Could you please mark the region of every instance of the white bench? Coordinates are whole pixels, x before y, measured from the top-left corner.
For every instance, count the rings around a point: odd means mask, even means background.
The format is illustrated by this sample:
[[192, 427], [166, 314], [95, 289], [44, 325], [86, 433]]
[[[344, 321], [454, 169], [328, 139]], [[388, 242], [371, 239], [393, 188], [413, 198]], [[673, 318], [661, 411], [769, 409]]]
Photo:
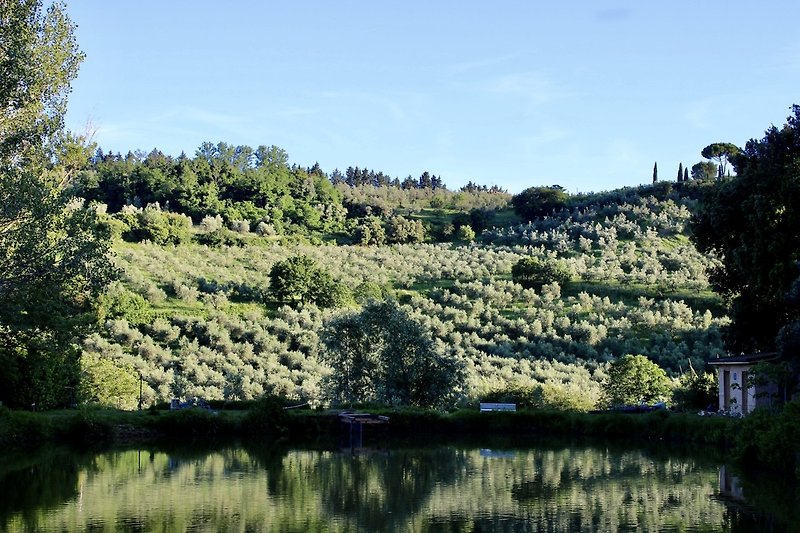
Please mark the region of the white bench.
[[480, 403], [480, 412], [505, 411], [516, 412], [516, 404], [512, 403]]

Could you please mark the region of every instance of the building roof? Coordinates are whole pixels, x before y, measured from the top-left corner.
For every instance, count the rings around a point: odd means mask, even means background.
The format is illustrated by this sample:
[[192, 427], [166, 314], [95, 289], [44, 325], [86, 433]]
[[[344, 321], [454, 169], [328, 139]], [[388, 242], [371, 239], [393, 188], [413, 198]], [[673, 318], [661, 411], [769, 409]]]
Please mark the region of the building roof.
[[763, 353], [749, 354], [743, 354], [711, 360], [708, 364], [713, 365], [745, 364], [753, 364], [764, 361], [771, 361], [779, 358], [779, 354], [776, 352], [761, 352]]

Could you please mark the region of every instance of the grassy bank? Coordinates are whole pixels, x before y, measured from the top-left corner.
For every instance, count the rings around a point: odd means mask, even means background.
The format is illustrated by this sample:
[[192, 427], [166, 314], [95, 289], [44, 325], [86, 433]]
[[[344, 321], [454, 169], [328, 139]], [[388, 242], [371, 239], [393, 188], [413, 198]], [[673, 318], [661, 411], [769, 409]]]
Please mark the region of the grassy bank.
[[[481, 413], [474, 409], [446, 413], [412, 408], [397, 409], [377, 408], [369, 411], [390, 417], [389, 425], [367, 428], [366, 433], [379, 433], [401, 438], [425, 437], [446, 439], [451, 436], [519, 436], [535, 438], [600, 438], [624, 444], [662, 443], [666, 445], [708, 446], [723, 450], [735, 460], [786, 472], [796, 471], [800, 448], [800, 404], [791, 403], [780, 414], [758, 413], [744, 419], [721, 417], [701, 417], [694, 414], [659, 411], [643, 414], [606, 413], [598, 414], [530, 409], [517, 412]], [[342, 431], [337, 411], [284, 410], [278, 400], [266, 400], [248, 405], [216, 410], [190, 409], [177, 411], [153, 410], [134, 412], [92, 408], [41, 413], [0, 410], [0, 444], [4, 449], [29, 448], [56, 442], [103, 446], [114, 444], [178, 439], [185, 442], [231, 438], [288, 439], [301, 442], [329, 438]]]
[[[40, 413], [0, 410], [0, 445], [7, 447], [31, 447], [49, 442], [110, 443], [137, 440], [155, 440], [175, 437], [188, 440], [228, 436], [315, 437], [335, 433], [339, 426], [338, 411], [284, 411], [278, 402], [254, 402], [246, 409], [235, 408], [211, 410], [202, 409], [129, 411], [94, 408]], [[696, 415], [663, 411], [637, 415], [615, 413], [597, 414], [544, 410], [522, 410], [518, 412], [481, 413], [473, 409], [445, 413], [429, 410], [408, 408], [400, 409], [377, 408], [369, 411], [390, 417], [389, 425], [375, 430], [399, 436], [424, 434], [436, 436], [454, 434], [481, 435], [592, 436], [633, 441], [662, 440], [722, 446], [728, 446], [738, 421], [722, 417], [703, 418]]]

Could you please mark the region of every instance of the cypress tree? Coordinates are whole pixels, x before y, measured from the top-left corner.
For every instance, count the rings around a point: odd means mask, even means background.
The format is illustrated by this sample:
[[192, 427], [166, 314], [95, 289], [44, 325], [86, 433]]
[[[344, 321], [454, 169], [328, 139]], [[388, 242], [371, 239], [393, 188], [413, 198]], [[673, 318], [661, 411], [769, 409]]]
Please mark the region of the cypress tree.
[[658, 162], [654, 163], [653, 174], [653, 183], [656, 183], [657, 181], [657, 172], [658, 174], [657, 167], [657, 163]]
[[682, 163], [683, 162], [679, 163], [679, 166], [677, 174], [677, 182], [682, 182], [684, 173], [683, 171], [683, 167]]
[[689, 180], [689, 174], [688, 167], [687, 167], [685, 168], [684, 169], [684, 176], [683, 180], [684, 182], [688, 182]]

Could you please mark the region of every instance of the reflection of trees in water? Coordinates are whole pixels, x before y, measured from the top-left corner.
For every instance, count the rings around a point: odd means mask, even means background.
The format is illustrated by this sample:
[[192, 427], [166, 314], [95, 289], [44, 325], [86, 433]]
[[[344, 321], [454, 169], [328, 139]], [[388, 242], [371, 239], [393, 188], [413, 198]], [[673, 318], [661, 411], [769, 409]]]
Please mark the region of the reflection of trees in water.
[[443, 447], [424, 449], [399, 449], [357, 456], [335, 452], [291, 450], [264, 444], [234, 447], [213, 450], [123, 451], [76, 458], [57, 455], [19, 468], [0, 469], [0, 527], [10, 531], [86, 529], [90, 527], [157, 529], [161, 531], [209, 530], [298, 531], [410, 530], [417, 531], [535, 531], [616, 530], [634, 526], [640, 530], [685, 529], [701, 525], [711, 530], [739, 530], [753, 525], [753, 520], [709, 496], [718, 491], [716, 469], [688, 458], [655, 458], [647, 453], [590, 448], [520, 449], [498, 454], [481, 454], [478, 448]]
[[6, 464], [0, 473], [0, 531], [9, 530], [8, 520], [10, 516], [19, 514], [20, 520], [25, 525], [27, 530], [34, 531], [41, 515], [46, 510], [55, 508], [76, 495], [79, 466], [72, 459], [65, 461], [65, 456], [58, 454], [49, 454], [39, 457], [20, 457], [13, 463]]
[[353, 522], [359, 527], [374, 531], [391, 529], [414, 520], [423, 509], [434, 487], [438, 484], [452, 484], [465, 472], [469, 461], [467, 452], [451, 448], [393, 450], [382, 455], [362, 456], [336, 455], [318, 466], [318, 485], [325, 510], [334, 516], [343, 517]]

